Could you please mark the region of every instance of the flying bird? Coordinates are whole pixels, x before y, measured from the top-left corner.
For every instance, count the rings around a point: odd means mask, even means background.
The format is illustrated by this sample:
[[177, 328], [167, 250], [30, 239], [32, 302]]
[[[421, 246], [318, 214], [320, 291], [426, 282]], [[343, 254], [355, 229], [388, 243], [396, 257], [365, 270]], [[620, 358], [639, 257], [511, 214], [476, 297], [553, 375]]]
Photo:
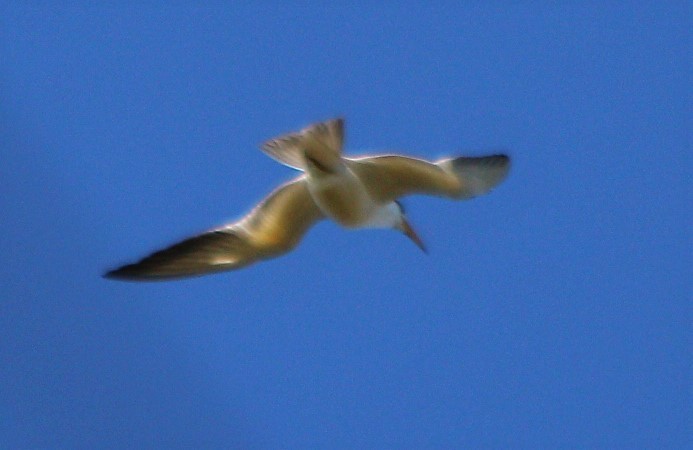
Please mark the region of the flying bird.
[[434, 162], [393, 154], [352, 157], [343, 157], [344, 121], [339, 118], [307, 126], [302, 130], [266, 141], [260, 148], [276, 161], [302, 172], [299, 176], [277, 188], [241, 219], [195, 236], [153, 253], [136, 262], [108, 271], [104, 277], [131, 280], [161, 280], [200, 275], [241, 268], [261, 260], [277, 257], [294, 249], [312, 225], [323, 219], [331, 219], [347, 229], [374, 228], [394, 229], [403, 233], [425, 252], [425, 246], [410, 224], [398, 199], [410, 194], [422, 194], [459, 199], [468, 199], [486, 193], [505, 179], [510, 167], [509, 157], [503, 154], [475, 157], [445, 158]]

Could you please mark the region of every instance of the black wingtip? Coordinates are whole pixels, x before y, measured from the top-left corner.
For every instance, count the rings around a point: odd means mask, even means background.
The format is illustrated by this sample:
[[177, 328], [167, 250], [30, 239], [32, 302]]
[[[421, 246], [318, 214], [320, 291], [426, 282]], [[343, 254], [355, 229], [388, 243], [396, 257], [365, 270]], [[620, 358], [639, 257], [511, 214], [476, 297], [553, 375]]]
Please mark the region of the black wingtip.
[[158, 276], [145, 272], [136, 264], [129, 264], [131, 265], [126, 265], [113, 270], [108, 271], [102, 274], [102, 278], [111, 280], [135, 282], [148, 281], [160, 281], [170, 279], [175, 277]]
[[102, 274], [102, 278], [107, 279], [113, 280], [130, 281], [135, 281], [142, 278], [139, 276], [130, 269], [129, 266], [122, 266], [122, 267], [112, 270], [106, 272]]
[[113, 271], [109, 271], [102, 274], [101, 277], [105, 279], [115, 279], [118, 277], [116, 276], [115, 276]]
[[477, 164], [489, 165], [494, 166], [504, 166], [509, 164], [511, 159], [509, 155], [505, 153], [498, 153], [482, 156], [466, 156], [458, 157], [453, 160], [453, 164], [458, 165], [464, 165], [472, 163]]

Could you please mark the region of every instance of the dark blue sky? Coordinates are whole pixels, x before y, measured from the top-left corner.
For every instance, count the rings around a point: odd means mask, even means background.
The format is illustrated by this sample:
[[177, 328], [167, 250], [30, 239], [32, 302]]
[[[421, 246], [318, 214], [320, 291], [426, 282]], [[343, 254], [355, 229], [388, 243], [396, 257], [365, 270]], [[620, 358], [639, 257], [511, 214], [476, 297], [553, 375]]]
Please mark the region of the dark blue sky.
[[[252, 4], [229, 7], [169, 7], [153, 1], [144, 5], [47, 7], [45, 2], [11, 2], [0, 7], [0, 251], [5, 263], [0, 275], [0, 446], [7, 448], [178, 448], [566, 448], [681, 448], [691, 444], [691, 309], [690, 169], [691, 129], [690, 50], [691, 8], [688, 2], [583, 2], [566, 6], [547, 2], [453, 2], [431, 6], [353, 2], [352, 6]], [[277, 184], [295, 175], [257, 150], [258, 142], [338, 114], [347, 119], [347, 153], [395, 150], [427, 158], [508, 150], [514, 163], [509, 179], [490, 195], [465, 203], [416, 196], [405, 200], [410, 217], [431, 249], [428, 257], [398, 233], [386, 231], [345, 232], [329, 222], [316, 225], [295, 253], [236, 272], [169, 283], [132, 284], [101, 279], [102, 272], [157, 248], [242, 215]]]

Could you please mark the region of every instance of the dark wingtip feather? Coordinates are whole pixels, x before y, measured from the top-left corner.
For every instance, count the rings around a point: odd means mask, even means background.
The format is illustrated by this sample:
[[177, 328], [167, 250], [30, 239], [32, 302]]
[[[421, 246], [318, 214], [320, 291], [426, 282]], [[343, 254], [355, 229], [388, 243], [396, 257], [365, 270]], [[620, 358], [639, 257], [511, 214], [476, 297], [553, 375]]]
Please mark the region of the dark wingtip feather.
[[452, 163], [456, 166], [473, 163], [474, 164], [490, 166], [504, 166], [510, 164], [510, 158], [508, 154], [503, 153], [499, 153], [478, 157], [468, 157], [466, 156], [455, 158]]
[[247, 258], [235, 264], [222, 264], [214, 265], [205, 263], [205, 259], [212, 253], [231, 251], [241, 251], [243, 255], [248, 255], [247, 243], [232, 232], [226, 231], [214, 230], [184, 240], [168, 247], [157, 251], [133, 263], [124, 265], [103, 274], [103, 278], [126, 281], [166, 281], [199, 276], [239, 268], [254, 262]]
[[145, 273], [138, 264], [129, 264], [107, 272], [101, 276], [105, 279], [124, 281], [153, 281], [166, 279], [170, 279], [171, 277], [152, 276]]

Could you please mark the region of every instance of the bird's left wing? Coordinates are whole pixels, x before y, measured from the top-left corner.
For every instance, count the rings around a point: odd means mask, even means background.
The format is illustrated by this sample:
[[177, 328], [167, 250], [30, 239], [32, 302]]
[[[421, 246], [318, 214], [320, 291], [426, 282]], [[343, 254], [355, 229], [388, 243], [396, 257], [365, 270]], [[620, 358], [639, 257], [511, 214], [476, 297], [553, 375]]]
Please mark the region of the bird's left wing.
[[157, 251], [135, 263], [126, 265], [106, 273], [104, 277], [137, 281], [142, 280], [159, 280], [192, 276], [241, 268], [259, 260], [271, 258], [287, 252], [296, 246], [302, 237], [312, 225], [324, 216], [312, 199], [308, 191], [304, 177], [299, 177], [275, 190], [240, 221], [223, 226], [184, 240], [164, 249]]
[[406, 195], [421, 194], [461, 199], [469, 198], [486, 193], [505, 179], [510, 167], [509, 157], [502, 154], [480, 157], [460, 157], [433, 162], [397, 155], [384, 155], [346, 159], [349, 169], [353, 171], [364, 184], [372, 198], [380, 202], [389, 202]]

